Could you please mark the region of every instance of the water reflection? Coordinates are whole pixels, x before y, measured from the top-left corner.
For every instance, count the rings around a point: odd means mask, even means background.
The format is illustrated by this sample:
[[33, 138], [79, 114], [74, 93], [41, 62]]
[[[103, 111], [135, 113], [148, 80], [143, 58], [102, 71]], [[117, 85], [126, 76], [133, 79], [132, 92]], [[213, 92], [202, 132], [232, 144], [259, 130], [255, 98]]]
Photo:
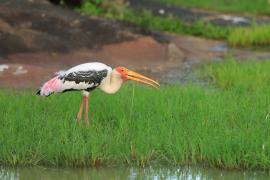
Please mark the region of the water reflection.
[[15, 169], [13, 170], [11, 170], [4, 168], [1, 167], [0, 170], [0, 179], [3, 180], [7, 180], [5, 179], [10, 180], [15, 180], [19, 179], [19, 176]]
[[0, 180], [34, 180], [38, 179], [45, 180], [49, 179], [64, 180], [86, 180], [90, 179], [99, 180], [107, 179], [105, 180], [126, 179], [134, 180], [141, 179], [149, 179], [153, 180], [166, 179], [172, 180], [183, 179], [193, 180], [226, 179], [270, 179], [270, 172], [254, 171], [227, 171], [210, 168], [209, 169], [197, 167], [154, 167], [140, 168], [134, 167], [130, 168], [124, 167], [82, 168], [55, 168], [33, 167], [24, 167], [16, 168], [4, 167], [0, 167]]

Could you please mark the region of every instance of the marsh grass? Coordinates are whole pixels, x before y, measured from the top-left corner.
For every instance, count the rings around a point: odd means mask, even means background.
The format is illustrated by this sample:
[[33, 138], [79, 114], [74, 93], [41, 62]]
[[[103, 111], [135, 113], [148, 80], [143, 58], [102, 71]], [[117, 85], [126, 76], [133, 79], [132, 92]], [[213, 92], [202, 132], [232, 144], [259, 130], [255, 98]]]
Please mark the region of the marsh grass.
[[192, 24], [188, 24], [184, 22], [179, 18], [172, 16], [168, 16], [164, 17], [158, 16], [153, 15], [150, 11], [145, 11], [141, 12], [140, 16], [137, 15], [138, 12], [132, 11], [127, 11], [123, 19], [136, 24], [137, 24], [145, 28], [151, 29], [152, 30], [156, 30], [176, 33], [181, 34], [189, 34], [197, 36], [201, 36], [209, 38], [218, 39], [225, 39], [227, 36], [229, 32], [229, 28], [226, 28], [213, 25], [208, 23], [208, 24], [201, 21], [198, 21]]
[[269, 1], [265, 0], [255, 0], [257, 1], [251, 0], [201, 0], [200, 1], [194, 0], [188, 0], [190, 1], [182, 0], [152, 0], [154, 1], [158, 1], [167, 4], [188, 7], [201, 8], [213, 10], [229, 12], [237, 12], [259, 14], [269, 14], [270, 12], [270, 6]]
[[[220, 26], [205, 22], [201, 21], [190, 23], [186, 23], [180, 18], [170, 15], [162, 16], [158, 16], [153, 14], [149, 11], [145, 10], [141, 11], [135, 11], [128, 8], [124, 5], [124, 1], [120, 0], [115, 2], [105, 1], [97, 1], [96, 4], [91, 1], [85, 1], [83, 5], [79, 11], [84, 14], [91, 15], [102, 16], [100, 17], [115, 19], [127, 21], [138, 25], [144, 28], [156, 31], [163, 31], [175, 33], [180, 34], [186, 34], [204, 37], [214, 39], [218, 39], [227, 41], [231, 45], [235, 47], [252, 46], [268, 46], [270, 43], [270, 25], [258, 25], [255, 23], [250, 27], [242, 27]], [[208, 7], [212, 7], [212, 1], [206, 0], [201, 2], [206, 3]], [[246, 3], [249, 4], [258, 4], [252, 1]], [[188, 4], [192, 2], [184, 1]], [[242, 4], [234, 2], [236, 5]], [[211, 6], [208, 5], [211, 2]], [[227, 5], [229, 3], [226, 1]]]
[[140, 16], [136, 15], [136, 12], [131, 11], [127, 11], [123, 19], [149, 29], [169, 32], [181, 34], [186, 34], [214, 39], [224, 40], [228, 42], [231, 46], [236, 47], [261, 47], [270, 45], [270, 25], [258, 25], [255, 23], [250, 27], [229, 27], [219, 26], [208, 23], [202, 21], [198, 21], [191, 24], [188, 24], [184, 22], [179, 18], [172, 16], [163, 17], [154, 15], [148, 11], [143, 11]]
[[231, 30], [227, 40], [232, 46], [266, 46], [270, 45], [270, 25], [263, 25], [259, 26], [255, 25], [251, 27], [249, 27], [235, 28]]
[[242, 89], [245, 91], [254, 91], [260, 89], [268, 89], [270, 82], [270, 61], [261, 61], [259, 62], [254, 60], [250, 60], [245, 62], [238, 62], [231, 58], [227, 58], [224, 62], [220, 63], [214, 63], [205, 65], [198, 71], [198, 75], [206, 80], [210, 81], [210, 84], [212, 84], [219, 88], [224, 90], [236, 88], [238, 89]]
[[[141, 166], [153, 163], [165, 163], [173, 165], [182, 164], [195, 164], [199, 163], [222, 168], [253, 168], [270, 169], [270, 138], [269, 134], [270, 126], [270, 89], [267, 81], [263, 81], [266, 76], [270, 71], [263, 70], [262, 77], [259, 72], [263, 69], [270, 66], [268, 62], [235, 65], [233, 61], [222, 64], [211, 65], [203, 72], [211, 77], [217, 77], [214, 82], [230, 82], [230, 89], [225, 86], [202, 87], [190, 84], [185, 86], [162, 86], [160, 90], [155, 90], [128, 83], [116, 95], [108, 95], [96, 90], [92, 93], [90, 99], [90, 113], [91, 123], [89, 129], [83, 125], [79, 128], [75, 119], [81, 95], [76, 93], [55, 94], [48, 98], [43, 98], [35, 96], [33, 91], [20, 92], [4, 90], [0, 91], [0, 114], [1, 118], [0, 129], [0, 163], [11, 165], [37, 165], [60, 166], [82, 166], [128, 164]], [[239, 88], [238, 83], [248, 84], [259, 78], [262, 82], [255, 84], [253, 89], [249, 90], [249, 85]], [[251, 70], [252, 65], [257, 70]], [[247, 78], [245, 74], [249, 74]]]

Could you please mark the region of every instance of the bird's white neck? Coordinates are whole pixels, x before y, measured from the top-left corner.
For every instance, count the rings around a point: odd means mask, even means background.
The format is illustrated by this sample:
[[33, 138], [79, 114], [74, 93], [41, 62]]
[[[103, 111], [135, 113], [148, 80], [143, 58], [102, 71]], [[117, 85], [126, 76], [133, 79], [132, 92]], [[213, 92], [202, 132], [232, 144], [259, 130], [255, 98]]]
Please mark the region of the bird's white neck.
[[116, 93], [120, 88], [123, 82], [122, 78], [121, 77], [120, 73], [119, 73], [114, 69], [102, 82], [100, 85], [100, 89], [105, 92], [111, 94]]

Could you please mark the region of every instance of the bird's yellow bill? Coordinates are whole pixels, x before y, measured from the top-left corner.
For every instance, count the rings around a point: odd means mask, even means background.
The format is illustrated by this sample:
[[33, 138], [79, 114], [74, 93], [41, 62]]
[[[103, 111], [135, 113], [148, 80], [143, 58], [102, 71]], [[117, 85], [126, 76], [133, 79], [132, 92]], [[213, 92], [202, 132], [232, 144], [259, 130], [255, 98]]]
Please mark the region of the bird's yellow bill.
[[142, 83], [149, 85], [153, 87], [157, 88], [161, 85], [160, 84], [152, 79], [151, 79], [140, 74], [130, 70], [127, 70], [127, 78], [128, 80], [132, 80]]

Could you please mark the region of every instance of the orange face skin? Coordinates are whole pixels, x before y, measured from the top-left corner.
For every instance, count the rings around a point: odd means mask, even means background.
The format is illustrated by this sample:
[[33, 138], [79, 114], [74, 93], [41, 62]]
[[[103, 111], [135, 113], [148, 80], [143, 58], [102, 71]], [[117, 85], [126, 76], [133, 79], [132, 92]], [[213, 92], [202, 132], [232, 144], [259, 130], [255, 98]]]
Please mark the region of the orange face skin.
[[115, 70], [121, 74], [121, 77], [124, 81], [131, 80], [146, 84], [151, 86], [157, 88], [160, 86], [158, 82], [154, 81], [154, 80], [140, 74], [130, 70], [124, 67], [116, 67]]
[[119, 67], [121, 66], [117, 67], [114, 69], [118, 70], [116, 71], [120, 73], [122, 78], [124, 81], [128, 80], [127, 75], [128, 69], [124, 67]]

